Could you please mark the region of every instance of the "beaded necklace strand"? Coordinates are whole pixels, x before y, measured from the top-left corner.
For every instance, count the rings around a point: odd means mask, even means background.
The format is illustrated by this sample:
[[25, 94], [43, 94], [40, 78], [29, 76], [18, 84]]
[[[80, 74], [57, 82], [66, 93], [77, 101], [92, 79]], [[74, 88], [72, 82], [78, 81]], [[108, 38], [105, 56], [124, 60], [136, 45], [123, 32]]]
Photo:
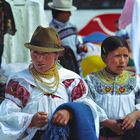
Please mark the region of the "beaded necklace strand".
[[[38, 88], [39, 89], [45, 94], [46, 94], [46, 92], [39, 84], [40, 81], [45, 87], [51, 89], [51, 91], [54, 87], [55, 89], [53, 91], [48, 93], [47, 91], [47, 94], [52, 94], [56, 92], [58, 88], [59, 82], [59, 76], [57, 68], [57, 65], [56, 64], [48, 71], [44, 73], [41, 73], [36, 70], [32, 64], [29, 66], [29, 70], [31, 73]], [[42, 79], [50, 79], [53, 78], [53, 81], [51, 82], [46, 82]]]

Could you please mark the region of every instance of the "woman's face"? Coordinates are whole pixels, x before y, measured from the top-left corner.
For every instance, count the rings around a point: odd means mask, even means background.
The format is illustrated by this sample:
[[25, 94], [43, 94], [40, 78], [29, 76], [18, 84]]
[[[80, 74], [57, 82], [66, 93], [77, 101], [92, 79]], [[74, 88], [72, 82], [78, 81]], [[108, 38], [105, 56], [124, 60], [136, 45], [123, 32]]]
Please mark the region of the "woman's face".
[[128, 49], [125, 47], [120, 47], [115, 50], [109, 53], [107, 56], [104, 60], [104, 61], [106, 64], [106, 66], [107, 70], [113, 74], [117, 74], [118, 75], [122, 73], [126, 68], [128, 63], [129, 57]]
[[43, 52], [35, 51], [31, 50], [31, 56], [32, 62], [35, 68], [38, 72], [43, 73], [47, 71], [52, 68], [52, 67], [56, 62], [58, 58], [58, 53], [51, 53]]

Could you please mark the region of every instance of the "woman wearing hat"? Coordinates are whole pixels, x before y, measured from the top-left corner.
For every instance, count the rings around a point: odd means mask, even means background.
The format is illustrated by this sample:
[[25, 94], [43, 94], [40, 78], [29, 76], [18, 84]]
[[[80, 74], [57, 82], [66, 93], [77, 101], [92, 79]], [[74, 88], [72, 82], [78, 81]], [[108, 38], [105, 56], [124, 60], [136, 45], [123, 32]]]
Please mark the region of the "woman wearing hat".
[[[98, 114], [96, 114], [96, 106], [94, 102], [87, 97], [87, 86], [80, 76], [73, 72], [63, 68], [58, 64], [58, 60], [59, 54], [65, 49], [61, 47], [61, 42], [55, 29], [50, 27], [46, 28], [39, 26], [35, 31], [33, 35], [30, 43], [26, 43], [24, 46], [30, 49], [31, 59], [31, 63], [28, 68], [20, 72], [15, 74], [9, 78], [6, 89], [5, 94], [5, 100], [1, 103], [0, 108], [0, 139], [3, 140], [22, 140], [20, 139], [29, 140], [40, 139], [41, 133], [40, 131], [45, 130], [47, 131], [48, 127], [47, 126], [50, 121], [54, 124], [59, 124], [63, 126], [67, 125], [69, 121], [74, 117], [71, 111], [67, 109], [60, 109], [56, 111], [56, 108], [62, 104], [69, 102], [82, 102], [89, 105], [92, 111], [92, 113], [96, 122], [96, 133], [98, 133]], [[94, 126], [94, 120], [91, 124]], [[84, 115], [83, 113], [81, 119]]]

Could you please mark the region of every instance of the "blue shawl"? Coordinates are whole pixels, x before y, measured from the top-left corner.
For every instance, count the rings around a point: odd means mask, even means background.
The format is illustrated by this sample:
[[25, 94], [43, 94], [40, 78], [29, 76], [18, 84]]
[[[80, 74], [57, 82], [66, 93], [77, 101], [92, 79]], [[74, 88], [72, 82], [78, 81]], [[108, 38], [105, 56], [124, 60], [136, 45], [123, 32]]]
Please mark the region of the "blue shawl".
[[70, 102], [71, 103], [66, 103], [59, 106], [56, 110], [57, 111], [61, 109], [65, 109], [69, 110], [72, 114], [72, 119], [69, 123], [68, 125], [64, 126], [52, 124], [53, 123], [49, 122], [48, 127], [46, 130], [46, 131], [43, 136], [43, 139], [41, 140], [97, 140], [95, 126], [94, 119], [90, 107], [82, 103], [78, 103]]

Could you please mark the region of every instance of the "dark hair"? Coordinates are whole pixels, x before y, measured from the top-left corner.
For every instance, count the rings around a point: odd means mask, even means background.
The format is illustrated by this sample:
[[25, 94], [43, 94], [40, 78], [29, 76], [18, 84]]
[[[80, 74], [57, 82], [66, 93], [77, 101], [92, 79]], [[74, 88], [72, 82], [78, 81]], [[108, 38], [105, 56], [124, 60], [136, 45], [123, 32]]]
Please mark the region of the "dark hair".
[[120, 47], [124, 47], [128, 49], [129, 50], [128, 44], [127, 44], [126, 40], [118, 36], [109, 36], [111, 37], [107, 37], [102, 43], [101, 48], [101, 56], [102, 58], [106, 57], [109, 53], [115, 50]]

